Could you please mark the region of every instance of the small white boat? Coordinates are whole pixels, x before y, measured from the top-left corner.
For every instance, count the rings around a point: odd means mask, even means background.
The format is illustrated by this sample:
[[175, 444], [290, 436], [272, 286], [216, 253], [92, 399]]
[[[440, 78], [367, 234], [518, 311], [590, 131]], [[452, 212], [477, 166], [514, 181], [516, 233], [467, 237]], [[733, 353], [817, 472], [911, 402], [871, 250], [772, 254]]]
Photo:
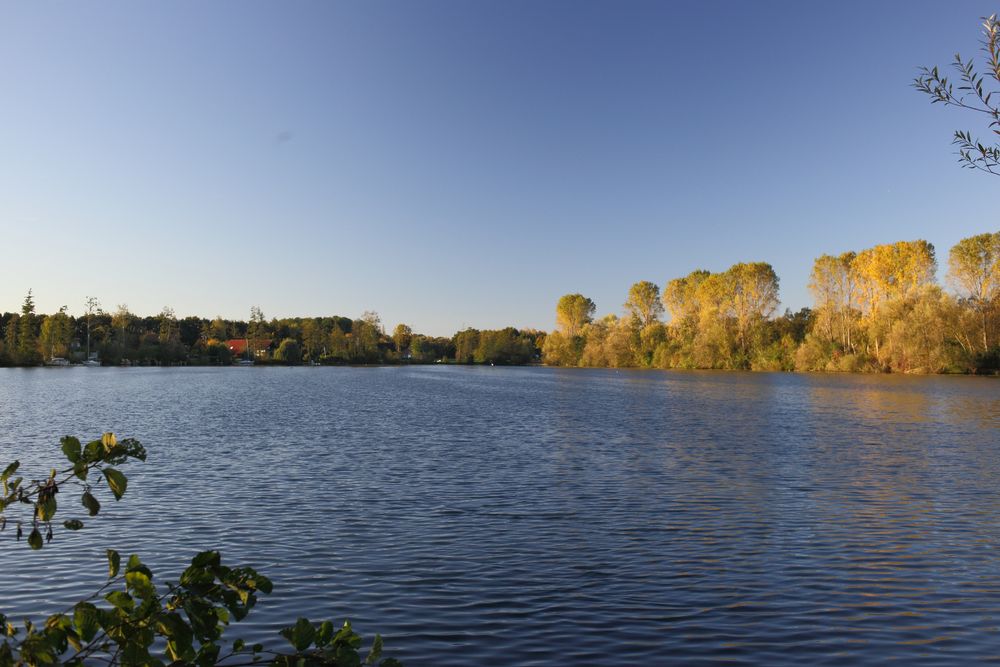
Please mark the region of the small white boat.
[[63, 367], [71, 365], [70, 361], [64, 358], [60, 357], [53, 357], [45, 364], [49, 366]]
[[101, 362], [93, 359], [89, 359], [82, 362], [82, 366], [87, 367], [101, 367]]

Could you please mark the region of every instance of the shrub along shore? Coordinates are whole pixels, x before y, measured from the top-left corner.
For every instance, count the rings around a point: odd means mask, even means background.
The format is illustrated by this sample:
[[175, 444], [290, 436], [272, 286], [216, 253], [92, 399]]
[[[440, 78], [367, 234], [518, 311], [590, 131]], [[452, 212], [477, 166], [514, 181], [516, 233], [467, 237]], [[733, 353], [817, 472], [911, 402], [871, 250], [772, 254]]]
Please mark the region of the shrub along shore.
[[809, 287], [814, 297], [813, 307], [777, 315], [780, 279], [766, 262], [737, 263], [721, 273], [699, 270], [667, 282], [662, 291], [655, 282], [637, 281], [629, 290], [622, 315], [596, 316], [596, 304], [582, 294], [567, 294], [557, 301], [555, 331], [465, 329], [448, 338], [421, 335], [403, 323], [387, 333], [376, 313], [366, 312], [360, 318], [332, 317], [268, 319], [255, 306], [248, 321], [176, 316], [169, 307], [155, 316], [138, 317], [121, 304], [112, 312], [103, 311], [95, 299], [88, 299], [86, 313], [76, 318], [63, 309], [52, 315], [36, 314], [30, 289], [19, 312], [0, 315], [0, 365], [86, 362], [108, 365], [228, 365], [252, 360], [256, 364], [358, 364], [445, 363], [518, 365], [540, 363], [557, 366], [633, 368], [932, 373], [997, 373], [1000, 369], [1000, 231], [964, 238], [948, 252], [947, 290], [936, 282], [937, 262], [934, 246], [925, 240], [903, 241], [815, 259]]

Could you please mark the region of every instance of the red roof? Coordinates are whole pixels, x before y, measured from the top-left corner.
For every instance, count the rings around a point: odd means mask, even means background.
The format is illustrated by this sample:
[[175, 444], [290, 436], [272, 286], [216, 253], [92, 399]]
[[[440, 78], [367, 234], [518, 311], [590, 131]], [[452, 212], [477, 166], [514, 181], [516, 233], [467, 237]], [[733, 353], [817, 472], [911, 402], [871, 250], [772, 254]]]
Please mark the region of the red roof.
[[[243, 338], [239, 339], [231, 339], [226, 341], [226, 345], [233, 354], [238, 355], [242, 355], [246, 352], [247, 346], [247, 339]], [[255, 339], [255, 344], [258, 350], [270, 348], [271, 340], [269, 339]]]

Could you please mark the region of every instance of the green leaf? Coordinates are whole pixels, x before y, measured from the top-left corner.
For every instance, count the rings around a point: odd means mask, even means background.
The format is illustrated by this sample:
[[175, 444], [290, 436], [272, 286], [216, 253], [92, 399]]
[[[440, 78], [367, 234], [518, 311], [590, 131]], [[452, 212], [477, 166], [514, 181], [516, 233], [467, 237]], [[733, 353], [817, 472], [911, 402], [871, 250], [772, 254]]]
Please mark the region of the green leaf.
[[334, 635], [334, 627], [331, 621], [328, 620], [321, 623], [318, 630], [315, 642], [318, 647], [322, 647], [330, 643]]
[[42, 549], [43, 545], [43, 540], [42, 536], [40, 532], [37, 528], [34, 528], [29, 536], [28, 541], [29, 546], [34, 550], [38, 550]]
[[125, 569], [126, 573], [131, 572], [141, 572], [151, 579], [153, 575], [150, 569], [143, 564], [137, 554], [131, 554], [128, 560]]
[[114, 495], [116, 500], [120, 500], [127, 488], [127, 479], [125, 475], [118, 471], [112, 468], [103, 468], [103, 473], [110, 489]]
[[88, 462], [95, 462], [101, 460], [103, 457], [103, 447], [100, 440], [95, 440], [88, 443], [84, 448], [83, 455], [83, 459]]
[[81, 459], [74, 463], [73, 468], [74, 475], [81, 480], [86, 480], [89, 472], [89, 469], [86, 462]]
[[19, 467], [19, 462], [20, 461], [16, 460], [7, 466], [4, 470], [0, 477], [4, 480], [8, 479]]
[[381, 656], [383, 645], [383, 641], [380, 635], [376, 634], [369, 653], [365, 660], [365, 665], [372, 665], [376, 663]]
[[127, 592], [121, 591], [112, 591], [104, 596], [107, 601], [115, 607], [124, 611], [129, 612], [134, 608], [134, 600]]
[[54, 496], [49, 496], [36, 504], [36, 517], [40, 520], [46, 522], [50, 521], [56, 512], [57, 507], [57, 503]]
[[234, 653], [239, 652], [243, 650], [245, 646], [245, 640], [241, 639], [237, 639], [233, 641], [232, 650]]
[[81, 442], [77, 438], [70, 436], [66, 436], [61, 439], [62, 450], [67, 459], [72, 463], [77, 463], [80, 459], [82, 452]]
[[4, 495], [8, 495], [9, 491], [7, 480], [19, 467], [19, 461], [15, 460], [14, 462], [8, 465], [0, 476], [0, 483], [2, 483], [2, 491]]
[[66, 529], [75, 531], [81, 529], [85, 526], [82, 521], [75, 519], [64, 521], [63, 525]]
[[101, 504], [88, 490], [81, 495], [81, 502], [83, 506], [87, 508], [90, 516], [95, 516], [99, 513]]
[[99, 628], [97, 608], [93, 604], [86, 602], [80, 602], [74, 608], [74, 616], [73, 618], [74, 626], [81, 639], [85, 642], [91, 641]]
[[202, 551], [192, 558], [191, 565], [194, 567], [203, 568], [211, 566], [218, 566], [221, 562], [221, 554], [217, 551]]
[[308, 619], [299, 617], [294, 626], [283, 628], [279, 633], [288, 640], [296, 650], [300, 652], [305, 650], [311, 645], [316, 634], [316, 629]]
[[109, 578], [113, 578], [117, 576], [120, 569], [120, 556], [118, 552], [108, 548], [106, 551], [109, 569]]
[[137, 571], [130, 571], [125, 574], [126, 587], [137, 595], [141, 599], [150, 599], [156, 596], [155, 588], [150, 578], [145, 572]]

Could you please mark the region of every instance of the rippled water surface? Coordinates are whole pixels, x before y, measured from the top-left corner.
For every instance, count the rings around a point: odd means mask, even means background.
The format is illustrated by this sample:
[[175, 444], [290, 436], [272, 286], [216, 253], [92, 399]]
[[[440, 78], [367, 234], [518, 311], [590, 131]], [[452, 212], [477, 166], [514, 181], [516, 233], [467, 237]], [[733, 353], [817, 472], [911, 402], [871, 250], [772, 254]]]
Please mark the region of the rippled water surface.
[[[80, 534], [62, 533], [38, 555], [0, 532], [0, 610], [16, 616], [58, 611], [103, 581], [105, 546], [140, 553], [161, 578], [177, 575], [196, 550], [219, 546], [227, 562], [252, 564], [273, 578], [277, 588], [238, 629], [251, 639], [273, 638], [278, 627], [300, 615], [316, 619], [349, 617], [365, 637], [382, 632], [388, 653], [412, 665], [561, 664], [880, 664], [891, 658], [924, 665], [1000, 661], [1000, 385], [991, 379], [589, 371], [585, 370], [412, 367], [406, 368], [0, 369], [0, 464], [16, 457], [42, 477], [59, 459], [58, 438], [67, 433], [91, 438], [106, 430], [140, 439], [151, 453], [147, 464], [128, 467], [129, 493]], [[71, 498], [62, 498], [60, 517], [77, 510]]]

